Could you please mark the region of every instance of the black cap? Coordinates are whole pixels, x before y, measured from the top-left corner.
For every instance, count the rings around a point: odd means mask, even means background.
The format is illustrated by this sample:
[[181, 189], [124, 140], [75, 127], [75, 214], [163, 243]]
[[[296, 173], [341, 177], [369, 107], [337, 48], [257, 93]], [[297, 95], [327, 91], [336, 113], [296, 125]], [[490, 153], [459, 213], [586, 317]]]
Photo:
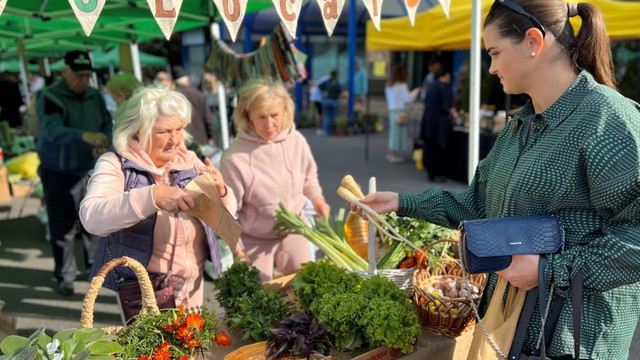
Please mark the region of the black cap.
[[76, 50], [65, 53], [65, 64], [70, 66], [71, 70], [75, 72], [93, 72], [92, 62], [88, 52], [79, 50]]
[[176, 80], [184, 76], [187, 76], [187, 74], [182, 66], [178, 65], [174, 66], [173, 65], [172, 71], [173, 75], [173, 79], [177, 79]]

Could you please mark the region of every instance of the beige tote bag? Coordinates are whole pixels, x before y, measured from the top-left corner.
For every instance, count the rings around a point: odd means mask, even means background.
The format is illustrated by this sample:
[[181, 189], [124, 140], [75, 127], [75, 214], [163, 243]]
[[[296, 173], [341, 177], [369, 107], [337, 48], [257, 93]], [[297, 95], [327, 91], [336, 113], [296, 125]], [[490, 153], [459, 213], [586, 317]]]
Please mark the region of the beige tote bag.
[[[504, 355], [506, 357], [510, 350], [520, 315], [522, 309], [525, 301], [527, 291], [511, 286], [508, 293], [506, 302], [503, 306], [503, 296], [508, 282], [499, 276], [494, 292], [483, 320], [486, 329], [491, 339]], [[487, 360], [502, 359], [502, 356], [494, 350], [478, 322], [475, 326], [472, 342], [467, 360]]]

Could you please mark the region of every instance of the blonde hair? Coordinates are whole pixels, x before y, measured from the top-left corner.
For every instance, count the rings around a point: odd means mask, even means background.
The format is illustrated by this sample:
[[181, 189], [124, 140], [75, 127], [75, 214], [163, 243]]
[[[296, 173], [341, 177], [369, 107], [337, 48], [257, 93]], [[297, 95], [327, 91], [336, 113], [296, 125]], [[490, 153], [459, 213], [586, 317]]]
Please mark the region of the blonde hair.
[[267, 78], [260, 78], [249, 82], [240, 91], [237, 106], [234, 112], [234, 118], [236, 126], [239, 130], [247, 132], [253, 130], [249, 116], [250, 112], [262, 110], [281, 100], [284, 110], [281, 132], [293, 127], [294, 119], [294, 104], [289, 94], [284, 86], [280, 83]]
[[[191, 105], [184, 95], [176, 91], [168, 89], [164, 87], [150, 86], [139, 90], [128, 100], [121, 105], [122, 111], [117, 112], [115, 121], [118, 125], [114, 131], [113, 138], [113, 144], [115, 149], [119, 151], [126, 149], [130, 140], [136, 138], [143, 149], [147, 149], [151, 144], [152, 131], [156, 121], [159, 116], [178, 116], [182, 121], [183, 129], [191, 122]], [[185, 133], [185, 137], [183, 137], [183, 142], [188, 140], [188, 134]]]

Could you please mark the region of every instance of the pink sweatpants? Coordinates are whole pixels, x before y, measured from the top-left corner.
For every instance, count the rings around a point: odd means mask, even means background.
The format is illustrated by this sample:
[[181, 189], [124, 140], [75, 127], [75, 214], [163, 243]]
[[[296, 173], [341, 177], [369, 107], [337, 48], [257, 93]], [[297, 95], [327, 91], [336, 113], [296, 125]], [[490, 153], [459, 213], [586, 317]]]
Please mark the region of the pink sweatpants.
[[261, 281], [265, 281], [272, 280], [273, 276], [274, 262], [277, 269], [284, 275], [290, 274], [295, 272], [300, 268], [302, 264], [310, 261], [310, 247], [308, 239], [300, 235], [292, 234], [284, 238], [274, 240], [243, 237], [242, 241], [245, 248], [245, 252], [254, 266], [260, 270]]

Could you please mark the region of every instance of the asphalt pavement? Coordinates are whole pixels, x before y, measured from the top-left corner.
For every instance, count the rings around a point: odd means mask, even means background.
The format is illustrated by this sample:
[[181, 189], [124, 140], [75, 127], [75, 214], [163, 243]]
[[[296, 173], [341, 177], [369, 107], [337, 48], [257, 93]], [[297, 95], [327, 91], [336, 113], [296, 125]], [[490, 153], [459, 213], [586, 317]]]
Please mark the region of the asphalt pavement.
[[[76, 294], [70, 297], [63, 297], [54, 290], [55, 282], [52, 274], [53, 264], [50, 243], [46, 241], [45, 227], [36, 215], [40, 207], [40, 198], [14, 198], [10, 206], [0, 207], [0, 299], [5, 302], [2, 312], [17, 319], [17, 333], [26, 336], [43, 325], [51, 332], [78, 327], [82, 308], [82, 301], [89, 284], [79, 276], [75, 284]], [[320, 182], [333, 214], [347, 204], [334, 193], [343, 175], [351, 174], [366, 190], [369, 178], [376, 177], [377, 191], [421, 192], [433, 186], [438, 186], [451, 190], [461, 190], [466, 188], [466, 184], [448, 180], [444, 183], [430, 184], [423, 170], [417, 170], [408, 149], [403, 155], [407, 160], [399, 163], [390, 163], [385, 158], [387, 147], [387, 131], [369, 135], [360, 134], [341, 137], [333, 136], [317, 136], [314, 129], [304, 128], [300, 130], [307, 139], [318, 165]], [[120, 325], [115, 295], [112, 291], [101, 289], [94, 310], [94, 328]], [[209, 280], [205, 283], [205, 305], [216, 308], [213, 286]], [[629, 359], [640, 359], [640, 332], [636, 331]], [[81, 244], [77, 244], [77, 259], [81, 259]]]

